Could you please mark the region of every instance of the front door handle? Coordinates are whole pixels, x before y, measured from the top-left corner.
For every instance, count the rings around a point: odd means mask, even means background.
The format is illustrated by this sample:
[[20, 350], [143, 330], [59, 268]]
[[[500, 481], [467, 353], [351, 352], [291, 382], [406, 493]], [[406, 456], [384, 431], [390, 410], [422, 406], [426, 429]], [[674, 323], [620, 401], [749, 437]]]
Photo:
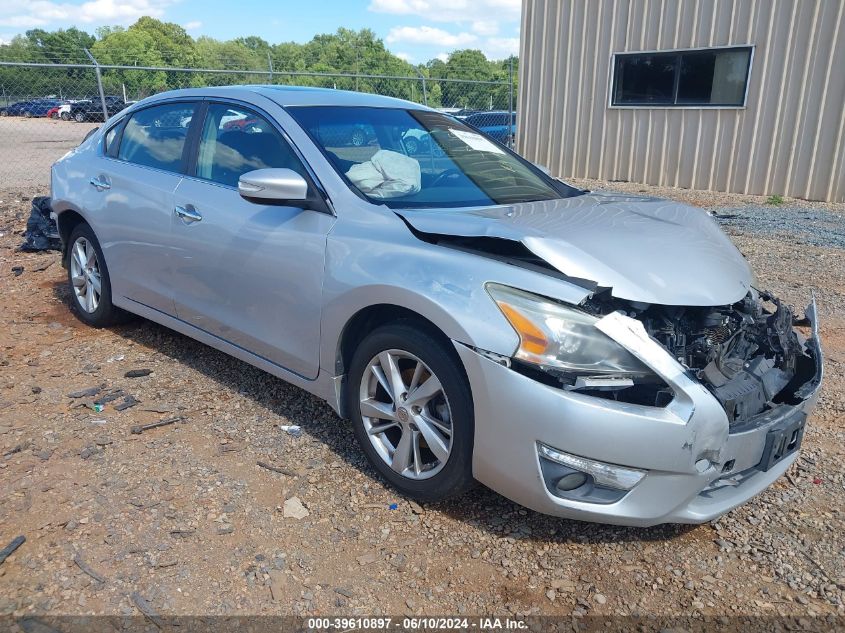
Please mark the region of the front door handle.
[[93, 186], [99, 191], [110, 189], [111, 185], [105, 177], [95, 177], [90, 179], [89, 183]]
[[202, 220], [202, 216], [192, 205], [180, 206], [177, 205], [174, 210], [175, 214], [187, 224], [200, 221]]

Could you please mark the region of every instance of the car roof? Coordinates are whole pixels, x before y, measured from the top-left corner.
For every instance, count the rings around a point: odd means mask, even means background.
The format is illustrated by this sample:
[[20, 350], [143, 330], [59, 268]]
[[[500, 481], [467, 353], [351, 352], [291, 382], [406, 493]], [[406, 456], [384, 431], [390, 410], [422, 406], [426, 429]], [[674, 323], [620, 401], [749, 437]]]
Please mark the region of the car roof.
[[142, 101], [146, 103], [160, 100], [184, 97], [226, 97], [236, 99], [248, 99], [250, 95], [261, 95], [283, 106], [360, 106], [428, 110], [435, 111], [423, 105], [397, 98], [366, 93], [324, 88], [280, 85], [239, 85], [177, 90], [160, 93]]

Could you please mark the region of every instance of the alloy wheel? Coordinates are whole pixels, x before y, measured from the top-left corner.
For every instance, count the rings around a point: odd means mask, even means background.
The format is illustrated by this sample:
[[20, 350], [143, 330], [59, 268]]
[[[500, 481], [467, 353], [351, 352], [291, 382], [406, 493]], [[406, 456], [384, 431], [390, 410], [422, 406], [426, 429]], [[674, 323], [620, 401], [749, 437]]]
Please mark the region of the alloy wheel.
[[365, 142], [365, 134], [363, 130], [357, 129], [353, 131], [351, 139], [353, 145], [357, 147], [363, 146]]
[[80, 308], [89, 314], [95, 312], [99, 306], [102, 289], [102, 279], [98, 259], [93, 244], [84, 237], [79, 237], [73, 244], [70, 254], [70, 261], [71, 279], [76, 300]]
[[440, 381], [425, 363], [409, 352], [390, 348], [372, 358], [365, 369], [360, 386], [360, 408], [364, 429], [378, 456], [396, 473], [413, 480], [427, 479], [437, 474], [445, 465], [451, 452], [453, 431], [451, 408]]

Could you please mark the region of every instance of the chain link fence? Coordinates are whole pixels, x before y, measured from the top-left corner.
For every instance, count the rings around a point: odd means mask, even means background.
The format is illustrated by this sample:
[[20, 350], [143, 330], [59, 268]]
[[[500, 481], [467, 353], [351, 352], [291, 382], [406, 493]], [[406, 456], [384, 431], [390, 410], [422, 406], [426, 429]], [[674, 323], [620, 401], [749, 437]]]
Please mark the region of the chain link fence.
[[[89, 63], [45, 63], [0, 61], [0, 180], [4, 187], [29, 192], [35, 189], [43, 192], [49, 184], [50, 164], [80, 143], [89, 131], [133, 102], [166, 90], [224, 85], [269, 84], [318, 87], [356, 91], [395, 97], [440, 108], [483, 130], [501, 142], [513, 146], [515, 130], [515, 87], [513, 81], [493, 81], [429, 78], [420, 73], [416, 76], [274, 71], [270, 61], [266, 70], [247, 70], [101, 65], [85, 50]], [[368, 142], [365, 135], [348, 139], [351, 144]]]

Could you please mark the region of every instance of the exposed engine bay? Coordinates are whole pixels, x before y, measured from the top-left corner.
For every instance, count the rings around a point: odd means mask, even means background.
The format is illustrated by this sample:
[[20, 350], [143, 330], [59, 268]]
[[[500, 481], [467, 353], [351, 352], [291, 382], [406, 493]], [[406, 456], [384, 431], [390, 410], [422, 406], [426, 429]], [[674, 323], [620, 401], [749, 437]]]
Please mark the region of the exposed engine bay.
[[[770, 294], [751, 292], [741, 301], [732, 305], [716, 307], [687, 307], [638, 304], [596, 294], [583, 306], [596, 315], [619, 310], [643, 323], [650, 336], [659, 342], [706, 387], [722, 404], [732, 426], [741, 424], [777, 404], [797, 404], [800, 399], [795, 393], [815, 375], [815, 361], [792, 326], [806, 324], [796, 320], [791, 308]], [[657, 397], [655, 404], [660, 405], [667, 395], [659, 390], [653, 390]], [[627, 399], [619, 392], [616, 397], [621, 400]]]

